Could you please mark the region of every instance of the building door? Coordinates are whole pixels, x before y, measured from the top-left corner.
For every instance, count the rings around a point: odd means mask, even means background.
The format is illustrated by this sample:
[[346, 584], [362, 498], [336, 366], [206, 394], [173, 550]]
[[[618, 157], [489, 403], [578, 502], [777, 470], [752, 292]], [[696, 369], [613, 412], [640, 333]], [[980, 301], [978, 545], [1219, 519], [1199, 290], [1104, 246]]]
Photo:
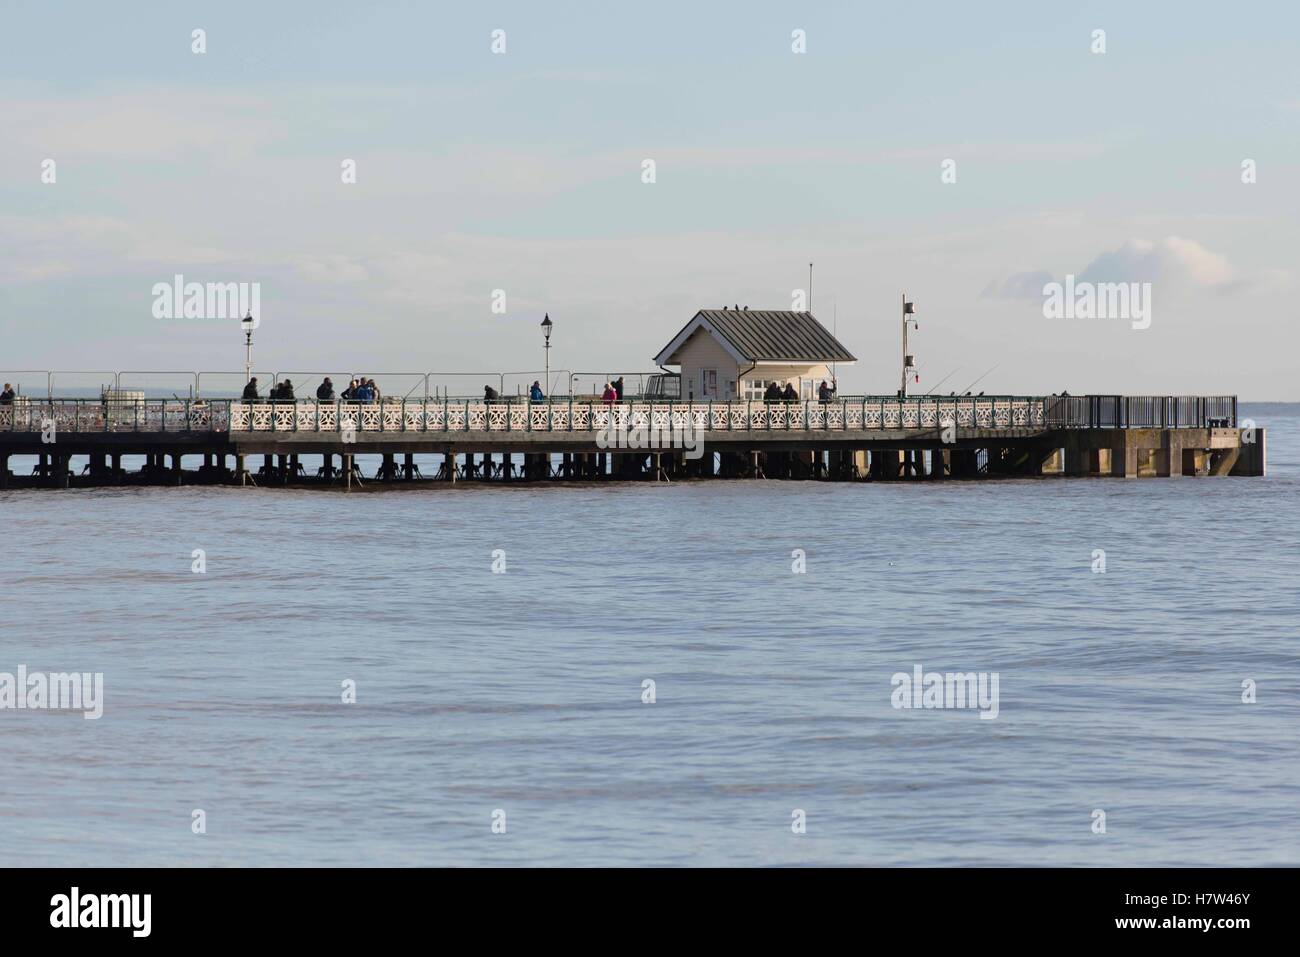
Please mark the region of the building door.
[[717, 369], [701, 369], [701, 375], [702, 381], [701, 398], [705, 400], [719, 399], [717, 388]]

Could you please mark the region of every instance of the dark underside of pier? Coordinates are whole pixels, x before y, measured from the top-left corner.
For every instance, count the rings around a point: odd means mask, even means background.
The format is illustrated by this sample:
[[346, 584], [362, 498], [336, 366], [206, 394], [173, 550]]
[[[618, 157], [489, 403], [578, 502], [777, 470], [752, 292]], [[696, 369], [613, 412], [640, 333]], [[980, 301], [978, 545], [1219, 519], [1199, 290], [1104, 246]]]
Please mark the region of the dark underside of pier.
[[[394, 483], [477, 481], [614, 480], [671, 480], [717, 478], [815, 479], [846, 481], [985, 478], [1039, 476], [1098, 476], [1263, 475], [1265, 467], [1264, 430], [1227, 428], [1139, 429], [960, 429], [947, 443], [939, 428], [856, 431], [785, 431], [749, 430], [700, 432], [686, 446], [636, 449], [601, 446], [593, 432], [358, 432], [346, 443], [338, 432], [186, 432], [62, 433], [45, 442], [40, 433], [0, 432], [0, 487], [71, 487], [146, 484], [226, 484], [266, 486], [379, 487]], [[29, 475], [14, 471], [14, 456], [35, 457]], [[378, 456], [370, 474], [362, 474], [357, 456]], [[144, 458], [142, 466], [129, 470], [122, 465], [124, 457]], [[414, 456], [434, 456], [435, 462], [416, 463]]]

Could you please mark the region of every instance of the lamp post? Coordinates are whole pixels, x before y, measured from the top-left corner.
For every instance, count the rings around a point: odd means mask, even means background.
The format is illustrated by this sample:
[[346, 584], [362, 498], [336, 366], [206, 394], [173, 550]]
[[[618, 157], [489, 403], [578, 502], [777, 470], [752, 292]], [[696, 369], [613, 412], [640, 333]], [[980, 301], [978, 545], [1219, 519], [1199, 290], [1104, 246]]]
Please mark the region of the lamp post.
[[544, 337], [545, 370], [546, 384], [545, 392], [549, 397], [550, 391], [549, 364], [549, 350], [551, 346], [550, 340], [554, 323], [549, 318], [548, 313], [544, 315], [541, 325]]
[[254, 321], [250, 310], [247, 316], [240, 321], [241, 329], [245, 332], [246, 338], [246, 383], [251, 380], [251, 359], [252, 333], [254, 326]]
[[905, 398], [907, 394], [907, 386], [909, 370], [915, 366], [914, 357], [908, 353], [908, 328], [910, 323], [919, 330], [919, 325], [914, 317], [914, 302], [908, 301], [905, 292], [902, 295], [902, 353], [903, 357], [900, 392], [898, 397]]

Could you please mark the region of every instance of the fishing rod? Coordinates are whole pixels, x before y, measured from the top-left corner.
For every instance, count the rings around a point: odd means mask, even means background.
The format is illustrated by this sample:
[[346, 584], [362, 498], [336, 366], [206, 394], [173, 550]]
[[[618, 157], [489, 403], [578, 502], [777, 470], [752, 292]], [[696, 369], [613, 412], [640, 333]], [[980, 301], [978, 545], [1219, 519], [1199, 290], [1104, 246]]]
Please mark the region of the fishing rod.
[[973, 387], [998, 368], [1001, 363], [997, 363], [982, 375], [964, 389], [959, 392], [958, 395], [963, 395], [969, 392]]
[[961, 367], [957, 367], [936, 383], [925, 395], [930, 395], [953, 375], [958, 371], [960, 371]]

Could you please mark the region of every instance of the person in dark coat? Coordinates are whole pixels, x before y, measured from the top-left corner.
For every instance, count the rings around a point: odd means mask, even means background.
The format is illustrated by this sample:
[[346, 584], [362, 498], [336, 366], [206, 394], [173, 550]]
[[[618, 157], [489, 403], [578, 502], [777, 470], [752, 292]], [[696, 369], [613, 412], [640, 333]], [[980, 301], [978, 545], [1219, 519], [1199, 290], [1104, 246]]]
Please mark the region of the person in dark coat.
[[323, 381], [316, 391], [316, 398], [320, 401], [333, 401], [334, 397], [334, 391], [331, 379], [326, 376]]
[[281, 384], [279, 388], [279, 399], [283, 401], [295, 401], [294, 389], [290, 380], [286, 378]]
[[822, 403], [830, 402], [833, 398], [836, 390], [824, 380], [820, 384], [818, 391], [819, 398]]
[[257, 377], [251, 377], [242, 392], [242, 399], [246, 401], [259, 399], [257, 381]]
[[769, 384], [765, 391], [764, 396], [764, 400], [768, 402], [780, 401], [782, 397], [782, 393], [779, 385], [774, 381]]
[[788, 381], [782, 394], [783, 399], [788, 402], [793, 402], [798, 401], [798, 395], [791, 382]]
[[5, 383], [3, 392], [0, 392], [0, 404], [9, 405], [13, 403], [15, 398], [15, 393], [10, 383]]
[[624, 393], [624, 378], [622, 375], [612, 383], [618, 401], [622, 401]]
[[484, 390], [484, 401], [493, 401], [499, 399], [499, 392], [489, 385], [485, 385]]

